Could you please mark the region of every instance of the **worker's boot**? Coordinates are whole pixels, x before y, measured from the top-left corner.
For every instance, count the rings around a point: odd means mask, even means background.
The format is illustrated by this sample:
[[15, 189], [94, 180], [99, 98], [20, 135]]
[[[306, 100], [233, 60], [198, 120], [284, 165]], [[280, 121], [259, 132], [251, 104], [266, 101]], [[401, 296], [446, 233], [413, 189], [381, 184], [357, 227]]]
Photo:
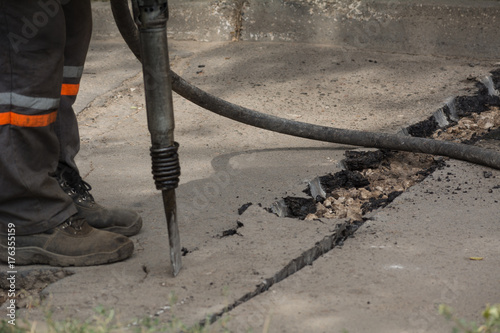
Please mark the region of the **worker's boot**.
[[142, 218], [134, 211], [126, 209], [108, 209], [96, 203], [93, 197], [90, 193], [91, 187], [87, 182], [83, 181], [78, 172], [70, 167], [59, 163], [56, 176], [62, 189], [72, 198], [78, 210], [78, 214], [86, 219], [89, 225], [95, 228], [117, 233], [127, 236], [131, 236], [137, 234], [140, 230], [142, 226]]
[[133, 252], [134, 243], [125, 236], [93, 228], [81, 217], [74, 215], [60, 225], [43, 233], [22, 236], [15, 235], [15, 245], [9, 244], [8, 235], [0, 235], [0, 262], [9, 263], [13, 259], [12, 264], [17, 265], [46, 264], [54, 266], [86, 266], [110, 263], [120, 261], [130, 257]]

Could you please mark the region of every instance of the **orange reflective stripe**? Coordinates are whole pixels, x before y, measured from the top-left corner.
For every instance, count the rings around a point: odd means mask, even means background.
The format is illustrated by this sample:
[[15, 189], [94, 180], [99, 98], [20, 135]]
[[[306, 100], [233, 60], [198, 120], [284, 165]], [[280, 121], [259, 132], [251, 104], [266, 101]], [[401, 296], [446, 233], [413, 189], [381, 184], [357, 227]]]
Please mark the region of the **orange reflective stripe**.
[[10, 124], [11, 112], [7, 112], [3, 113], [0, 113], [0, 125], [3, 125]]
[[79, 84], [62, 84], [61, 93], [61, 95], [68, 96], [75, 96], [78, 94], [79, 88]]
[[21, 127], [42, 127], [47, 126], [55, 122], [57, 117], [57, 111], [48, 114], [42, 115], [23, 115], [11, 112], [0, 113], [0, 125], [8, 125], [8, 124]]

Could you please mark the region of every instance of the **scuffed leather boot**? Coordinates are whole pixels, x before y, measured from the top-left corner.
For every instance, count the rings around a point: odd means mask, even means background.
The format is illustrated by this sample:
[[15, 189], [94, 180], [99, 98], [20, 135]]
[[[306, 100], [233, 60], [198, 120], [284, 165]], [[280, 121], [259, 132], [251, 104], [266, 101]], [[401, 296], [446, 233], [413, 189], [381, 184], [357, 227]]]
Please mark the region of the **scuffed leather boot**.
[[134, 211], [126, 209], [108, 209], [96, 203], [93, 197], [90, 193], [91, 187], [87, 182], [83, 181], [78, 172], [66, 165], [59, 164], [56, 174], [56, 177], [61, 187], [73, 200], [77, 208], [79, 215], [85, 218], [92, 227], [128, 236], [136, 235], [140, 230], [142, 226], [142, 218]]
[[[105, 264], [120, 261], [130, 257], [133, 252], [134, 246], [133, 242], [126, 237], [122, 235], [96, 229], [87, 224], [84, 218], [74, 215], [60, 225], [46, 232], [25, 236], [15, 235], [15, 265], [47, 264], [54, 266], [85, 266]], [[7, 235], [0, 235], [0, 261], [7, 263], [9, 251]]]

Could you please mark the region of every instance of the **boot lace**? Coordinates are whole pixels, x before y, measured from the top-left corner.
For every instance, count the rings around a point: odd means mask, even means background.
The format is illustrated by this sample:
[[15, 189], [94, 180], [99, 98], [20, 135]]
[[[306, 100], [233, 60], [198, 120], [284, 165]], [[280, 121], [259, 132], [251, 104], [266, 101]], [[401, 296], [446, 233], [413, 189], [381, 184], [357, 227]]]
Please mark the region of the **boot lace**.
[[74, 234], [76, 234], [82, 230], [86, 221], [84, 218], [78, 217], [72, 217], [70, 218], [60, 225], [60, 228], [73, 233]]
[[88, 183], [84, 181], [76, 170], [67, 166], [58, 166], [57, 173], [57, 178], [59, 181], [60, 185], [72, 198], [76, 198], [83, 201], [90, 201], [94, 202], [94, 197], [89, 193], [92, 188]]

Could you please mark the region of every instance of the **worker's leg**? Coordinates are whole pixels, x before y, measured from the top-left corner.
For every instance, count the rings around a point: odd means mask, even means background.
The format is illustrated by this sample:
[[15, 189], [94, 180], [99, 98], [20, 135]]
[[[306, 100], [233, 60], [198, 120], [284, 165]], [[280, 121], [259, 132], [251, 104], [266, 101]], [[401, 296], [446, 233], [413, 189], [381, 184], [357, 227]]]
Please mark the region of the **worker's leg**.
[[91, 189], [90, 185], [82, 180], [79, 174], [75, 159], [80, 147], [80, 141], [76, 116], [72, 106], [76, 99], [91, 37], [92, 23], [90, 0], [68, 1], [63, 7], [66, 20], [66, 40], [63, 77], [61, 93], [61, 102], [58, 119], [56, 125], [61, 147], [60, 159], [57, 174], [61, 186], [73, 199], [80, 215], [86, 218], [89, 224], [97, 228], [115, 232], [130, 236], [138, 233], [142, 225], [142, 220], [136, 212], [130, 210], [105, 208], [96, 203], [89, 191]]
[[76, 212], [73, 202], [61, 191], [58, 182], [49, 175], [56, 170], [59, 156], [59, 145], [54, 124], [57, 114], [63, 66], [63, 52], [65, 40], [64, 19], [63, 13], [55, 7], [54, 12], [48, 13], [38, 6], [36, 1], [18, 1], [0, 0], [0, 143], [1, 147], [0, 162], [0, 221], [3, 228], [10, 222], [16, 222], [16, 234], [31, 234], [45, 231], [60, 224]]
[[[124, 236], [91, 228], [84, 219], [76, 215], [77, 210], [72, 200], [61, 188], [54, 176], [59, 162], [60, 146], [55, 126], [60, 100], [64, 48], [66, 39], [64, 14], [59, 0], [0, 0], [0, 231], [0, 261], [15, 264], [49, 264], [58, 266], [102, 264], [128, 258], [133, 252], [133, 243]], [[12, 233], [16, 238], [8, 238], [4, 233]]]

